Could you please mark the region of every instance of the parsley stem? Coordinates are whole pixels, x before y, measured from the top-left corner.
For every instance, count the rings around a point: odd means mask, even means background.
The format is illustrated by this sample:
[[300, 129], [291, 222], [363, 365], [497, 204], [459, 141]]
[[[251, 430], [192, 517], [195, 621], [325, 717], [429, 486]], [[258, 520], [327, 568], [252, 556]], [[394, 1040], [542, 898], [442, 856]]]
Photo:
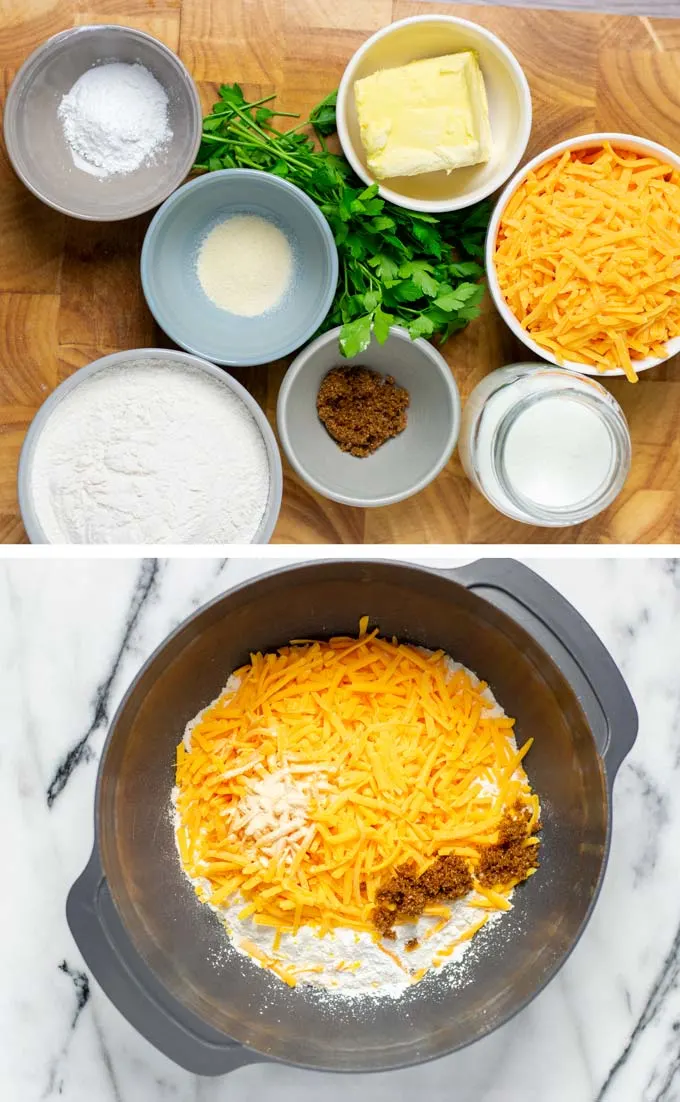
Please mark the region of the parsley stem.
[[[224, 118], [234, 111], [234, 105], [230, 104], [227, 104], [227, 110], [213, 113], [204, 117], [204, 122], [213, 118]], [[248, 104], [249, 109], [255, 108], [265, 104], [276, 98], [276, 94], [275, 93]], [[221, 101], [226, 103], [228, 101]]]
[[[232, 129], [238, 134], [244, 136], [251, 148], [257, 148], [262, 149], [271, 155], [273, 154], [291, 164], [293, 164], [309, 174], [313, 174], [313, 168], [298, 158], [289, 153], [282, 145], [279, 141], [273, 141], [265, 136], [263, 141], [259, 141], [255, 135], [249, 132], [245, 128], [235, 125]], [[263, 133], [257, 125], [253, 124], [254, 128], [259, 135]]]

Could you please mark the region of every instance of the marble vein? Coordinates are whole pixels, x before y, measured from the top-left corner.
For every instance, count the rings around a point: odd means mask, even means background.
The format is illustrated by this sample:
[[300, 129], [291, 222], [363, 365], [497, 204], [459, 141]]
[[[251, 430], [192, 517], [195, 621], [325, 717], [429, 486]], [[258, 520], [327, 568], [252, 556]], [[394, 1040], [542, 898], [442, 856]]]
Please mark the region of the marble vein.
[[87, 730], [61, 760], [47, 789], [47, 803], [50, 808], [67, 785], [73, 772], [83, 760], [88, 760], [90, 738], [109, 720], [109, 703], [112, 689], [133, 634], [147, 602], [152, 595], [157, 584], [160, 567], [157, 560], [143, 560], [140, 565], [139, 574], [125, 621], [123, 637], [110, 669], [96, 691], [93, 707], [93, 718]]
[[[636, 1046], [644, 1036], [645, 1031], [658, 1017], [664, 1008], [665, 1002], [672, 992], [677, 992], [680, 979], [680, 926], [675, 934], [669, 953], [664, 959], [645, 1004], [632, 1032], [621, 1053], [608, 1073], [596, 1097], [595, 1102], [603, 1102], [611, 1097], [610, 1090], [627, 1063]], [[680, 1022], [674, 1021], [671, 1028], [674, 1035], [677, 1047], [675, 1056], [664, 1069], [663, 1079], [659, 1093], [646, 1094], [645, 1098], [652, 1102], [668, 1102], [673, 1082], [680, 1069]], [[649, 1080], [650, 1087], [656, 1075], [655, 1067]]]

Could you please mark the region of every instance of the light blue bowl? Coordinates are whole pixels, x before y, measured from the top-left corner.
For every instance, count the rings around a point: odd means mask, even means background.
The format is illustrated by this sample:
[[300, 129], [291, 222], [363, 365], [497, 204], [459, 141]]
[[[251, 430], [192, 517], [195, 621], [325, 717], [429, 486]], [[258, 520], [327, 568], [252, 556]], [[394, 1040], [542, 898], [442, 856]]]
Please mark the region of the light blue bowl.
[[[271, 362], [303, 345], [316, 331], [330, 310], [338, 278], [338, 256], [331, 229], [321, 211], [303, 191], [281, 178], [256, 170], [229, 169], [207, 174], [177, 189], [156, 212], [145, 237], [141, 258], [142, 285], [149, 308], [164, 332], [183, 349], [225, 366], [247, 366]], [[233, 214], [255, 214], [274, 222], [287, 236], [293, 251], [294, 273], [290, 289], [273, 309], [256, 317], [237, 316], [215, 305], [202, 290], [196, 271], [196, 257], [204, 237], [217, 224]]]

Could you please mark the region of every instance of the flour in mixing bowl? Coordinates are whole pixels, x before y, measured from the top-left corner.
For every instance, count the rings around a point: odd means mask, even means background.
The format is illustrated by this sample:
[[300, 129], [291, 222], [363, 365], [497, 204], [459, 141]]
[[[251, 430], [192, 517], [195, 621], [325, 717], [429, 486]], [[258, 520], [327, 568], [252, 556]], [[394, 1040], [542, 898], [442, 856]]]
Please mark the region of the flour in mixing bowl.
[[267, 504], [269, 492], [269, 459], [260, 430], [245, 404], [227, 385], [190, 365], [149, 358], [105, 368], [85, 379], [57, 404], [37, 439], [32, 464], [31, 488], [34, 510], [48, 542], [84, 544], [248, 543], [254, 538]]

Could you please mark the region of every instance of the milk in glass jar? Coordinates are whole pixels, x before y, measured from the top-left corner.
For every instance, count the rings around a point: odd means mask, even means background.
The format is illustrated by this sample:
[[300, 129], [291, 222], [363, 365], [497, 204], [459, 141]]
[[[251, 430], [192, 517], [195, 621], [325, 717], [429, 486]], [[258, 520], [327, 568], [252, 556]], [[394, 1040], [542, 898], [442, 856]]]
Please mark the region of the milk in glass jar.
[[477, 385], [464, 407], [459, 442], [459, 453], [468, 477], [495, 508], [509, 517], [529, 524], [558, 527], [582, 523], [604, 510], [620, 492], [629, 471], [632, 447], [625, 417], [618, 403], [597, 380], [557, 367], [530, 363], [509, 365], [491, 373]]

